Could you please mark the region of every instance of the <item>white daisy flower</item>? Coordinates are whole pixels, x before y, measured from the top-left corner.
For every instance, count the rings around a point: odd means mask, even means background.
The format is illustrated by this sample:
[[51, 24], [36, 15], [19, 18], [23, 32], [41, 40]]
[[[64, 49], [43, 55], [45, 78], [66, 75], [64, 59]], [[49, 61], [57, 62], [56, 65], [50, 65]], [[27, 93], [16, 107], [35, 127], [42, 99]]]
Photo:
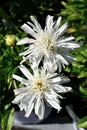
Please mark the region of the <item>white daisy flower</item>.
[[19, 88], [14, 90], [14, 92], [16, 96], [14, 100], [13, 101], [14, 104], [18, 104], [20, 108], [20, 110], [24, 110], [25, 112], [25, 116], [28, 117], [29, 117], [32, 111], [34, 110], [35, 114], [40, 118], [38, 119], [43, 119], [45, 110], [45, 106], [47, 103], [47, 105], [56, 109], [57, 109], [59, 112], [61, 108], [60, 104], [60, 100], [58, 99], [63, 98], [60, 93], [64, 93], [67, 92], [71, 90], [71, 87], [63, 86], [60, 84], [68, 82], [70, 80], [66, 77], [60, 76], [56, 73], [51, 74], [46, 71], [46, 70], [42, 68], [43, 69], [37, 69], [33, 70], [33, 75], [24, 65], [20, 65], [19, 69], [20, 69], [23, 74], [26, 78], [23, 78], [17, 75], [13, 75], [13, 78], [21, 83], [23, 87]]
[[74, 41], [74, 37], [73, 36], [67, 37], [63, 36], [65, 32], [66, 32], [68, 27], [68, 23], [67, 22], [61, 26], [60, 25], [61, 21], [61, 17], [59, 17], [57, 21], [53, 21], [53, 16], [48, 15], [46, 19], [46, 25], [44, 29], [43, 30], [41, 26], [33, 16], [30, 17], [32, 22], [32, 23], [30, 22], [24, 23], [21, 27], [25, 32], [32, 36], [32, 38], [30, 38], [26, 37], [20, 40], [17, 44], [17, 45], [28, 44], [29, 42], [29, 46], [25, 49], [24, 53], [19, 54], [23, 56], [23, 61], [24, 61], [30, 58], [35, 58], [37, 62], [37, 65], [39, 65], [40, 61], [43, 60], [43, 64], [48, 71], [53, 72], [58, 69], [60, 73], [62, 69], [63, 66], [64, 68], [66, 64], [67, 66], [71, 61], [75, 60], [70, 52], [71, 50], [79, 47], [81, 45], [79, 45]]

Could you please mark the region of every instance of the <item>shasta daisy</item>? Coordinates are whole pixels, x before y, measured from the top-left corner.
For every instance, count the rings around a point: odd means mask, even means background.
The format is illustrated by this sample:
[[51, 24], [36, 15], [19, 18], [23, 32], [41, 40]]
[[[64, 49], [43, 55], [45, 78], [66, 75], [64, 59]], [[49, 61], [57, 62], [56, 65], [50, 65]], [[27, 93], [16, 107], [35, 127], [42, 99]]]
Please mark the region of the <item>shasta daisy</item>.
[[64, 68], [66, 64], [67, 66], [71, 61], [75, 60], [72, 55], [70, 51], [73, 49], [78, 48], [80, 45], [74, 41], [74, 37], [72, 36], [68, 37], [64, 36], [65, 31], [66, 32], [68, 27], [68, 23], [67, 22], [60, 26], [61, 22], [61, 17], [58, 18], [57, 21], [53, 21], [53, 16], [48, 15], [46, 19], [46, 24], [44, 29], [43, 30], [41, 26], [38, 22], [33, 16], [30, 17], [32, 22], [28, 22], [23, 24], [21, 27], [25, 32], [32, 36], [31, 38], [26, 37], [22, 39], [18, 42], [17, 41], [17, 45], [28, 44], [30, 45], [26, 48], [25, 47], [25, 51], [20, 54], [21, 55], [23, 56], [23, 61], [24, 61], [31, 58], [35, 58], [36, 62], [37, 60], [37, 65], [39, 65], [40, 61], [43, 60], [43, 64], [48, 71], [52, 73], [53, 72], [57, 70], [58, 69], [60, 73], [62, 69], [63, 66]]
[[[60, 76], [56, 73], [51, 74], [45, 69], [44, 68], [40, 69], [37, 68], [33, 70], [33, 75], [24, 65], [20, 65], [19, 70], [23, 73], [23, 77], [21, 77], [17, 75], [13, 75], [13, 78], [21, 83], [22, 87], [19, 88], [14, 90], [15, 96], [16, 96], [14, 100], [13, 99], [13, 103], [19, 105], [20, 109], [25, 111], [25, 116], [28, 117], [29, 117], [32, 111], [34, 110], [35, 114], [40, 118], [38, 119], [43, 119], [45, 111], [45, 106], [47, 103], [47, 105], [56, 109], [59, 111], [61, 110], [60, 101], [60, 100], [58, 99], [63, 98], [61, 94], [61, 93], [65, 93], [71, 90], [71, 87], [65, 86], [63, 86], [60, 84], [68, 82], [70, 80], [66, 77], [62, 76]], [[24, 77], [25, 75], [25, 79]]]

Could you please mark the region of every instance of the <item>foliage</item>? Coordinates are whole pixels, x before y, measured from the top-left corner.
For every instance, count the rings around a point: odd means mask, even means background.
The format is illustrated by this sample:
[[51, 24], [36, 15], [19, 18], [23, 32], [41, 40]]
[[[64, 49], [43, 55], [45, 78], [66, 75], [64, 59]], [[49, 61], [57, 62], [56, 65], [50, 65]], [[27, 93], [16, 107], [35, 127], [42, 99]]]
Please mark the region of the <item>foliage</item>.
[[13, 46], [7, 46], [4, 40], [3, 39], [5, 38], [3, 37], [2, 41], [1, 39], [0, 48], [1, 48], [0, 55], [0, 76], [1, 74], [0, 79], [0, 108], [1, 106], [0, 111], [1, 126], [3, 130], [10, 130], [12, 125], [13, 118], [12, 114], [13, 116], [14, 109], [13, 104], [12, 106], [11, 102], [14, 96], [13, 91], [12, 91], [14, 87], [12, 84], [13, 84], [12, 75], [16, 70], [17, 72], [17, 67], [19, 64], [19, 62], [21, 58], [19, 57], [18, 56], [18, 51], [21, 51], [17, 48], [19, 47]]
[[77, 126], [83, 128], [87, 128], [87, 116], [83, 117], [77, 124]]
[[[65, 18], [62, 19], [69, 21], [69, 25], [70, 23], [72, 27], [69, 28], [68, 32], [69, 34], [73, 33], [76, 37], [76, 39], [81, 45], [82, 46], [78, 49], [72, 52], [75, 56], [77, 60], [78, 61], [74, 62], [67, 67], [66, 67], [65, 71], [70, 75], [71, 79], [77, 79], [78, 84], [77, 82], [76, 85], [77, 83], [77, 91], [74, 87], [73, 90], [74, 88], [74, 93], [76, 93], [76, 94], [81, 96], [82, 100], [85, 100], [85, 102], [84, 106], [81, 106], [81, 111], [83, 107], [84, 108], [87, 109], [87, 1], [85, 0], [68, 0], [68, 2], [66, 2], [62, 1], [62, 5], [63, 5], [65, 9], [62, 9], [60, 15], [61, 15]], [[78, 126], [86, 127], [87, 129], [87, 123], [85, 123], [87, 120], [87, 118], [85, 118], [81, 120], [78, 124], [79, 124]], [[85, 94], [85, 98], [84, 96]]]

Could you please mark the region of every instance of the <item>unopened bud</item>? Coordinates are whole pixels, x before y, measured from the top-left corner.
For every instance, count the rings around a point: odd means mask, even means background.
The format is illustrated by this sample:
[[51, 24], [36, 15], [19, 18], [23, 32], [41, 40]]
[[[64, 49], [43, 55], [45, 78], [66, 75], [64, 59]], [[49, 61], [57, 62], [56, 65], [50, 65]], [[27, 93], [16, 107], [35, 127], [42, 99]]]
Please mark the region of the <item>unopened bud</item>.
[[11, 34], [10, 35], [6, 35], [5, 39], [6, 43], [8, 46], [12, 46], [15, 45], [16, 39], [15, 35]]

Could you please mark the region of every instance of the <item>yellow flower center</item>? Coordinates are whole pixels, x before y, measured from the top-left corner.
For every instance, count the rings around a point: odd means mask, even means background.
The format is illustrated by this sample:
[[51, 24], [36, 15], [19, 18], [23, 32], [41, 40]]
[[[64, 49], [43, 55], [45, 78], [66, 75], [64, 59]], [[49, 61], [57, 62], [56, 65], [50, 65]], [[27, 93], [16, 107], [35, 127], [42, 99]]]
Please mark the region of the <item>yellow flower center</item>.
[[38, 78], [34, 78], [36, 79], [31, 83], [33, 87], [33, 90], [41, 91], [45, 91], [47, 88], [47, 82], [45, 81], [46, 80], [39, 77], [36, 77]]
[[44, 35], [43, 37], [42, 35], [42, 39], [45, 45], [46, 42], [47, 46], [51, 46], [50, 45], [52, 42], [52, 38], [48, 35]]

